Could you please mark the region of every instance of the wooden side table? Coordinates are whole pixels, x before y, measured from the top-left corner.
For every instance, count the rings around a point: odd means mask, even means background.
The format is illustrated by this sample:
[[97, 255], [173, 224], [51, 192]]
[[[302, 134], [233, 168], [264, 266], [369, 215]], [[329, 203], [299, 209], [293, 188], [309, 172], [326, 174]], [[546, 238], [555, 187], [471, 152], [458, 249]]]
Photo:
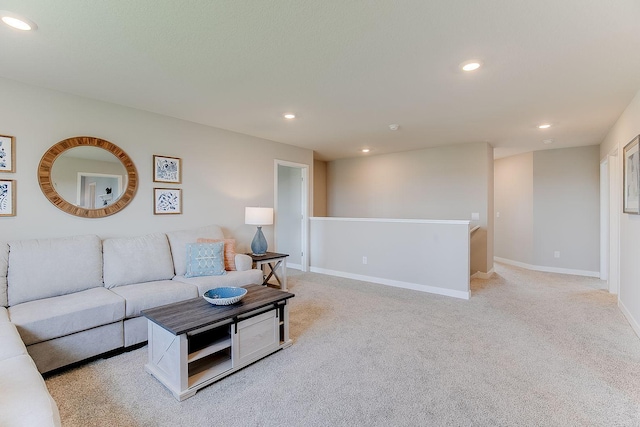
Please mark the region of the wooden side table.
[[[254, 268], [260, 268], [263, 272], [263, 285], [267, 285], [272, 276], [277, 280], [281, 290], [286, 291], [287, 287], [286, 258], [290, 255], [271, 252], [266, 252], [266, 255], [255, 255], [250, 253], [246, 253], [253, 259]], [[271, 270], [267, 272], [267, 266]]]

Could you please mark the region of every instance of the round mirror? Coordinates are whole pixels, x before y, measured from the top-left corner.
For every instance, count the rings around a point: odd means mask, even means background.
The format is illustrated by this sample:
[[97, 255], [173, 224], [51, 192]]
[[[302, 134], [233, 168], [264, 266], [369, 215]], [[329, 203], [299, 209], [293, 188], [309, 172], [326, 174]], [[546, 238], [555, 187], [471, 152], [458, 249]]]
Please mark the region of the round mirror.
[[62, 141], [54, 145], [43, 155], [38, 168], [38, 180], [43, 193], [56, 207], [72, 215], [89, 218], [99, 218], [111, 215], [120, 211], [132, 200], [137, 188], [137, 172], [133, 162], [123, 150], [108, 141], [92, 137], [74, 137]]

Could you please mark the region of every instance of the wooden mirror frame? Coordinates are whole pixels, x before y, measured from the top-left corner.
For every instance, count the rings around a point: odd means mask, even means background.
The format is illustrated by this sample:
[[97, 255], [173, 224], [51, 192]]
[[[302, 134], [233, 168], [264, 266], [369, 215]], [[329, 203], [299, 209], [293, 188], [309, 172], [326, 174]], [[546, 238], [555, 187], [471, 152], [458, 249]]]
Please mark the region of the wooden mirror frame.
[[[100, 218], [112, 215], [124, 209], [131, 201], [136, 193], [138, 182], [137, 170], [131, 158], [120, 148], [111, 142], [99, 138], [82, 136], [65, 139], [55, 144], [45, 152], [38, 166], [38, 179], [40, 187], [43, 193], [52, 204], [66, 213], [80, 217], [89, 218]], [[121, 196], [112, 204], [102, 208], [94, 209], [89, 209], [77, 206], [65, 200], [54, 188], [51, 176], [52, 166], [56, 159], [67, 150], [77, 147], [94, 147], [103, 149], [114, 155], [123, 165], [127, 173], [127, 185]]]

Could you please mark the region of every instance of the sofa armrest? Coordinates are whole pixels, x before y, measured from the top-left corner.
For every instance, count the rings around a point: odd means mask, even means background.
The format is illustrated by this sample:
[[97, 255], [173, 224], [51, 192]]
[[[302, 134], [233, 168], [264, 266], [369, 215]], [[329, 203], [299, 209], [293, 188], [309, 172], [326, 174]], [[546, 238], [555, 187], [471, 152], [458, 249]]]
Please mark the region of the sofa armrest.
[[251, 257], [245, 254], [236, 254], [235, 257], [235, 262], [236, 270], [239, 271], [245, 271], [249, 270], [253, 268], [253, 261]]

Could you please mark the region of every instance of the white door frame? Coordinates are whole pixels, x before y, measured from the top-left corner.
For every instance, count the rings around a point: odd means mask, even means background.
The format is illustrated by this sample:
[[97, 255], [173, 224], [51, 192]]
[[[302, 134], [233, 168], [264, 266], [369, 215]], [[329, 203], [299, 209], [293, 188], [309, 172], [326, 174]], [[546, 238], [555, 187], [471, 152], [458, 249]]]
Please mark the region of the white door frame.
[[608, 218], [609, 223], [608, 242], [608, 285], [610, 294], [619, 294], [620, 270], [620, 221], [622, 209], [622, 174], [620, 160], [617, 148], [607, 154], [606, 160], [608, 172], [608, 183], [609, 187], [608, 194], [608, 207], [609, 211]]
[[[303, 182], [302, 187], [302, 227], [301, 234], [302, 238], [301, 245], [302, 250], [301, 259], [301, 271], [305, 272], [308, 271], [309, 261], [309, 241], [308, 237], [309, 221], [309, 165], [282, 160], [275, 159], [274, 164], [274, 206], [276, 210], [274, 233], [274, 239], [277, 239], [277, 230], [278, 224], [277, 218], [278, 196], [278, 166], [283, 166], [301, 169]], [[276, 241], [277, 248], [277, 240]]]
[[610, 247], [609, 243], [610, 221], [609, 217], [610, 213], [610, 201], [609, 168], [608, 161], [610, 157], [606, 156], [600, 163], [600, 279], [608, 281], [609, 275], [609, 257]]

